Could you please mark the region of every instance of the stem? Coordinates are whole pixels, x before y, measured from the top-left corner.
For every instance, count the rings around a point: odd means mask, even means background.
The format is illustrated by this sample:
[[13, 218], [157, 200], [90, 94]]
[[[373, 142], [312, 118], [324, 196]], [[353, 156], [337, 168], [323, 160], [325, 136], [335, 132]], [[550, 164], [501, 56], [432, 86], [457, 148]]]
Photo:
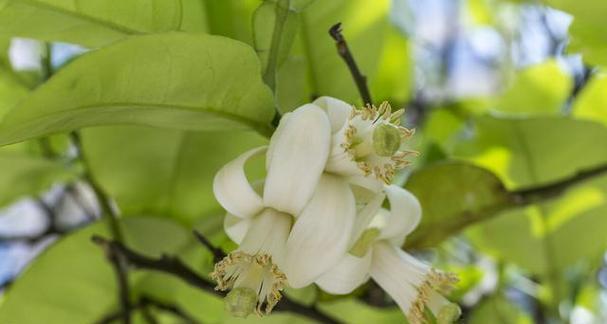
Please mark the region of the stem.
[[[123, 256], [123, 259], [131, 266], [137, 269], [157, 271], [173, 275], [192, 286], [217, 296], [224, 297], [227, 293], [213, 289], [216, 285], [209, 280], [199, 275], [175, 256], [163, 255], [159, 258], [154, 258], [143, 255], [125, 246], [120, 242], [108, 240], [99, 236], [93, 236], [92, 241], [104, 249], [108, 253], [114, 253]], [[321, 323], [337, 323], [339, 322], [320, 311], [313, 306], [307, 306], [294, 301], [284, 296], [274, 311], [283, 311], [290, 312], [302, 315]]]
[[593, 168], [581, 171], [570, 177], [551, 183], [543, 185], [524, 188], [512, 191], [507, 191], [503, 188], [498, 189], [504, 191], [505, 199], [501, 203], [484, 207], [480, 210], [473, 211], [465, 210], [460, 214], [452, 217], [453, 221], [444, 224], [442, 228], [435, 228], [421, 227], [417, 232], [406, 241], [406, 248], [417, 249], [436, 245], [444, 239], [462, 230], [467, 227], [489, 219], [494, 216], [506, 210], [516, 207], [520, 207], [543, 202], [557, 197], [572, 187], [592, 178], [607, 175], [607, 163]]
[[226, 253], [221, 249], [217, 247], [216, 247], [205, 237], [200, 233], [197, 231], [193, 231], [194, 236], [196, 237], [199, 242], [213, 254], [214, 258], [214, 262], [216, 263], [220, 261], [224, 258], [226, 257]]
[[281, 43], [283, 29], [289, 13], [290, 0], [277, 0], [275, 6], [275, 22], [272, 37], [270, 49], [268, 56], [266, 69], [263, 76], [263, 80], [270, 88], [273, 92], [275, 91], [276, 75], [277, 66]]
[[[83, 166], [83, 177], [90, 185], [100, 205], [102, 212], [106, 219], [112, 237], [119, 242], [124, 242], [124, 236], [120, 227], [118, 216], [115, 209], [111, 206], [110, 199], [105, 193], [100, 185], [94, 177], [91, 172], [90, 164], [84, 155], [80, 135], [77, 131], [70, 132], [70, 138], [77, 151], [78, 156]], [[123, 323], [127, 324], [131, 324], [131, 317], [130, 289], [128, 279], [128, 272], [126, 260], [119, 254], [108, 251], [107, 255], [111, 263], [116, 276], [118, 288], [118, 299], [122, 307], [123, 319]]]
[[350, 51], [346, 41], [342, 34], [341, 23], [337, 23], [330, 28], [329, 31], [330, 36], [335, 40], [338, 53], [345, 62], [348, 67], [358, 89], [364, 105], [372, 105], [372, 99], [367, 84], [367, 77], [361, 73], [353, 56]]

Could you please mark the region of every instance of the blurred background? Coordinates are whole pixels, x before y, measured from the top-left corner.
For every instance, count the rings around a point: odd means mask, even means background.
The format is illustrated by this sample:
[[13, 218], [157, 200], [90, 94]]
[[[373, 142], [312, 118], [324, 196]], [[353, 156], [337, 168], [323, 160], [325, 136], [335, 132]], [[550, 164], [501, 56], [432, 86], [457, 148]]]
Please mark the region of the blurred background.
[[[607, 173], [603, 172], [607, 163], [607, 84], [601, 64], [607, 64], [607, 44], [602, 17], [607, 16], [607, 6], [600, 1], [412, 0], [395, 0], [378, 6], [356, 0], [340, 9], [310, 4], [308, 19], [321, 21], [312, 42], [330, 49], [313, 54], [317, 60], [330, 56], [337, 73], [333, 75], [320, 64], [309, 72], [302, 64], [301, 34], [297, 34], [292, 53], [279, 72], [277, 94], [280, 110], [289, 111], [317, 95], [334, 95], [354, 103], [360, 103], [355, 87], [328, 36], [321, 34], [331, 22], [342, 21], [345, 36], [364, 73], [369, 74], [374, 101], [389, 100], [393, 107], [406, 107], [406, 124], [417, 129], [412, 147], [422, 153], [413, 166], [398, 177], [398, 181], [419, 196], [424, 209], [424, 223], [405, 244], [420, 257], [460, 276], [461, 282], [450, 297], [463, 307], [462, 323], [607, 323]], [[0, 182], [0, 304], [20, 275], [36, 257], [63, 236], [99, 219], [99, 206], [90, 187], [65, 169], [44, 159], [32, 160], [2, 152]], [[20, 37], [5, 37], [0, 78], [0, 116], [55, 72], [89, 50], [85, 47], [61, 42], [48, 42]], [[377, 311], [381, 322], [400, 322], [393, 303], [371, 283], [355, 295], [370, 320]], [[78, 153], [60, 136], [47, 138], [20, 150], [70, 163]], [[234, 22], [226, 29], [213, 31], [251, 42], [248, 24]], [[233, 14], [249, 15], [260, 1], [230, 1]], [[111, 151], [115, 141], [101, 149], [91, 149], [92, 162], [104, 173], [110, 172], [94, 157]], [[333, 297], [316, 292], [319, 299], [333, 304], [336, 313], [348, 309]], [[302, 81], [317, 78], [314, 92]], [[209, 19], [222, 20], [221, 13], [214, 12]]]

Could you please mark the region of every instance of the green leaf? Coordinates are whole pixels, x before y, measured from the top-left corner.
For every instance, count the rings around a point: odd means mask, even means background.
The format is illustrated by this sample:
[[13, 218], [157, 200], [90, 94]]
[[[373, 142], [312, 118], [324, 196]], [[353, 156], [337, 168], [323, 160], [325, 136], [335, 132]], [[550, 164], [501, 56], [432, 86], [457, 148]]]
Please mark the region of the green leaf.
[[261, 82], [260, 67], [253, 49], [240, 42], [217, 36], [170, 33], [158, 35], [136, 37], [85, 55], [78, 59], [54, 76], [17, 107], [6, 115], [0, 127], [0, 144], [8, 144], [40, 136], [92, 126], [119, 124], [134, 124], [190, 130], [253, 129], [265, 134], [270, 132], [269, 124], [273, 115], [273, 100], [270, 90]]
[[406, 245], [410, 247], [421, 248], [434, 246], [444, 239], [461, 230], [470, 224], [481, 221], [509, 204], [511, 197], [497, 177], [487, 170], [463, 162], [450, 162], [437, 164], [417, 170], [411, 176], [407, 182], [406, 188], [412, 192], [419, 200], [423, 211], [422, 223], [407, 239]]
[[156, 0], [123, 0], [111, 3], [104, 0], [89, 0], [81, 2], [42, 0], [5, 0], [0, 7], [0, 35], [29, 37], [49, 41], [59, 41], [80, 44], [90, 47], [99, 47], [132, 35], [183, 30], [188, 31], [206, 31], [204, 12], [201, 7], [201, 1], [191, 0], [170, 1]]
[[260, 58], [266, 83], [274, 85], [277, 70], [287, 58], [296, 34], [298, 25], [297, 14], [287, 7], [288, 1], [279, 1], [273, 2], [268, 0], [263, 2], [256, 10], [253, 17], [253, 27], [255, 48]]
[[[36, 324], [43, 323], [54, 324], [77, 323], [92, 323], [100, 319], [106, 314], [117, 310], [116, 295], [116, 281], [110, 265], [105, 258], [102, 250], [91, 242], [91, 235], [96, 234], [107, 236], [106, 223], [99, 222], [59, 240], [39, 256], [20, 277], [9, 290], [6, 298], [0, 306], [0, 322], [5, 323]], [[136, 250], [149, 255], [158, 256], [163, 252], [171, 252], [184, 244], [188, 236], [186, 231], [167, 220], [152, 218], [131, 218], [124, 221], [124, 228], [127, 234], [127, 243]], [[136, 276], [131, 276], [132, 280], [136, 281]]]
[[461, 142], [455, 150], [455, 156], [470, 161], [495, 173], [506, 185], [510, 189], [549, 183], [573, 175], [579, 171], [597, 166], [607, 162], [607, 146], [596, 144], [607, 142], [607, 130], [604, 126], [594, 122], [552, 117], [548, 118], [505, 119], [485, 117], [476, 119], [476, 128], [474, 137], [466, 141]]
[[319, 308], [327, 313], [337, 318], [340, 322], [356, 324], [375, 323], [402, 323], [406, 321], [405, 317], [401, 310], [397, 307], [385, 308], [375, 308], [365, 304], [353, 298], [342, 299], [337, 300], [320, 304]]
[[[398, 34], [390, 24], [388, 15], [391, 3], [387, 0], [375, 1], [371, 4], [367, 1], [359, 0], [351, 1], [338, 0], [334, 1], [315, 1], [300, 12], [299, 30], [291, 55], [285, 62], [278, 73], [276, 94], [281, 111], [290, 111], [307, 102], [313, 97], [325, 95], [335, 97], [354, 104], [362, 103], [355, 84], [346, 65], [338, 54], [333, 40], [328, 34], [329, 28], [337, 22], [342, 22], [343, 34], [360, 69], [368, 78], [371, 89], [379, 92], [373, 99], [378, 102], [392, 98], [383, 96], [393, 95], [399, 100], [406, 100], [409, 94], [411, 75], [411, 66], [409, 62], [409, 48], [402, 36]], [[305, 78], [298, 77], [305, 74]]]
[[531, 324], [533, 323], [530, 317], [524, 312], [505, 298], [499, 295], [495, 295], [488, 298], [483, 301], [473, 309], [469, 319], [469, 324], [484, 324], [488, 323], [503, 324]]
[[572, 115], [577, 118], [597, 121], [607, 126], [607, 76], [603, 74], [599, 74], [592, 77], [589, 83], [584, 88], [575, 101], [572, 107]]
[[571, 38], [571, 49], [574, 51], [581, 51], [586, 61], [592, 64], [607, 65], [607, 36], [602, 29], [604, 25], [604, 18], [607, 11], [607, 2], [602, 1], [586, 0], [573, 1], [569, 0], [544, 0], [547, 4], [556, 8], [567, 12], [573, 15], [574, 19], [570, 28]]
[[[212, 182], [216, 172], [225, 164], [251, 148], [267, 144], [267, 140], [252, 132], [188, 132], [158, 129], [146, 127], [120, 126], [116, 127], [92, 128], [83, 131], [82, 136], [84, 151], [93, 172], [102, 186], [117, 202], [123, 212], [129, 215], [145, 213], [173, 217], [190, 224], [197, 219], [212, 213], [222, 214], [221, 209], [215, 200], [212, 189]], [[263, 160], [251, 162], [251, 179], [256, 180], [263, 174]]]
[[607, 211], [607, 177], [603, 176], [576, 186], [567, 191], [560, 199], [539, 205], [534, 205], [505, 212], [479, 226], [472, 228], [469, 233], [473, 238], [476, 244], [485, 250], [508, 261], [513, 262], [527, 270], [537, 274], [549, 276], [560, 275], [564, 270], [580, 261], [588, 259], [599, 258], [607, 246], [604, 235], [607, 224], [607, 220], [604, 216]]
[[495, 106], [495, 110], [510, 114], [550, 114], [555, 115], [559, 113], [567, 100], [571, 91], [573, 84], [572, 77], [566, 73], [556, 60], [548, 60], [548, 61], [528, 67], [517, 73], [511, 82], [510, 86], [497, 100]]
[[0, 185], [0, 206], [5, 205], [23, 196], [38, 194], [49, 188], [56, 183], [69, 181], [75, 179], [77, 175], [76, 169], [70, 166], [66, 166], [63, 162], [50, 160], [26, 151], [24, 146], [19, 147], [5, 147], [0, 150]]

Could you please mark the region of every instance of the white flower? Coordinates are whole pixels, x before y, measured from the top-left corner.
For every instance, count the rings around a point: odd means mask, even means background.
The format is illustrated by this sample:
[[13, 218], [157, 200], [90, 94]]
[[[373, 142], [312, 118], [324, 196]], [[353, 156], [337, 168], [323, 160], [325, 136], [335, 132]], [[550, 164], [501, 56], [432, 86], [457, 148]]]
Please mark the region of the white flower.
[[355, 199], [348, 183], [340, 177], [323, 173], [329, 155], [330, 137], [330, 125], [326, 114], [319, 108], [313, 105], [306, 105], [284, 116], [267, 149], [266, 165], [267, 173], [261, 196], [248, 181], [244, 169], [247, 160], [266, 151], [265, 147], [250, 150], [225, 166], [217, 173], [214, 182], [214, 192], [218, 201], [228, 212], [224, 223], [226, 232], [235, 242], [240, 244], [239, 248], [217, 264], [211, 276], [218, 284], [218, 289], [231, 291], [226, 298], [226, 306], [231, 313], [238, 316], [246, 316], [255, 310], [259, 314], [268, 314], [281, 297], [280, 292], [286, 284], [296, 288], [308, 285], [333, 266], [347, 253], [355, 217]]
[[[381, 183], [389, 184], [396, 171], [408, 165], [407, 157], [418, 153], [403, 148], [403, 144], [414, 132], [400, 125], [400, 118], [404, 112], [403, 108], [394, 112], [386, 101], [378, 107], [370, 106], [357, 109], [340, 100], [330, 97], [320, 97], [312, 103], [324, 109], [331, 122], [332, 139], [331, 150], [326, 168], [327, 171], [349, 177], [352, 182], [371, 188], [375, 187], [376, 191], [381, 190]], [[369, 182], [369, 177], [378, 181], [374, 184]]]
[[[348, 294], [371, 277], [393, 298], [412, 324], [423, 323], [425, 309], [428, 308], [437, 318], [439, 323], [451, 323], [459, 314], [459, 308], [444, 298], [440, 293], [446, 293], [457, 280], [453, 275], [440, 272], [414, 258], [400, 248], [404, 242], [405, 238], [419, 223], [421, 216], [421, 208], [416, 198], [406, 190], [392, 184], [384, 189], [392, 210], [380, 209], [377, 202], [370, 203], [359, 215], [356, 224], [354, 241], [351, 245], [350, 252], [341, 260], [339, 264], [321, 276], [316, 282], [323, 290], [333, 294]], [[383, 200], [381, 194], [378, 199]]]

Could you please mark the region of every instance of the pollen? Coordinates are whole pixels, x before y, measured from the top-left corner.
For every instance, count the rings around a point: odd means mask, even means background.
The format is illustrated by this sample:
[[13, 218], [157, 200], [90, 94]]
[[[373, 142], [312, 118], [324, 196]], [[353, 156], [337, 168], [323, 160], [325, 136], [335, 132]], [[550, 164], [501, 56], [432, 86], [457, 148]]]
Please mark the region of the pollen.
[[405, 167], [410, 164], [409, 157], [418, 155], [417, 152], [401, 148], [403, 144], [414, 134], [414, 130], [409, 129], [400, 125], [400, 118], [404, 113], [404, 108], [393, 112], [391, 107], [387, 102], [383, 102], [379, 107], [368, 105], [360, 109], [353, 109], [348, 121], [341, 146], [348, 154], [350, 158], [362, 172], [365, 176], [372, 175], [385, 183], [390, 183], [396, 171]]
[[216, 290], [224, 291], [228, 290], [232, 290], [225, 299], [226, 305], [226, 309], [235, 316], [241, 317], [245, 317], [254, 312], [259, 316], [268, 315], [282, 297], [281, 292], [286, 285], [287, 281], [286, 275], [272, 261], [272, 257], [267, 254], [250, 255], [241, 251], [231, 253], [215, 265], [214, 271], [210, 273], [210, 277], [217, 282]]

